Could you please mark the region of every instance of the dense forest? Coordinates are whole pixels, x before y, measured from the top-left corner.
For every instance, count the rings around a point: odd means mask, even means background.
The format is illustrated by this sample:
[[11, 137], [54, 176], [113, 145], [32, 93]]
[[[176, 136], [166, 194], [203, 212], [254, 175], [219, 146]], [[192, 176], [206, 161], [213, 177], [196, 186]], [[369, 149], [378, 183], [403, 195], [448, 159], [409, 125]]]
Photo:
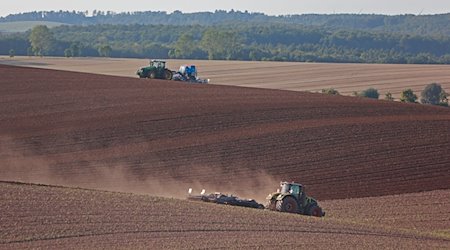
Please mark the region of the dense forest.
[[211, 26], [236, 23], [271, 24], [293, 24], [324, 27], [330, 30], [361, 30], [373, 32], [391, 32], [415, 35], [450, 36], [450, 14], [430, 15], [398, 15], [394, 16], [370, 14], [314, 14], [292, 15], [271, 16], [260, 13], [253, 13], [237, 11], [232, 10], [228, 11], [218, 10], [214, 12], [183, 13], [179, 11], [171, 13], [155, 11], [116, 13], [109, 11], [97, 11], [95, 10], [91, 13], [86, 12], [66, 11], [40, 11], [25, 13], [13, 14], [0, 18], [0, 22], [23, 21], [49, 21], [77, 25], [116, 24], [126, 25], [133, 24], [156, 25], [192, 25]]
[[[339, 15], [307, 15], [274, 17], [256, 13], [217, 11], [213, 13], [204, 13], [184, 14], [180, 12], [169, 14], [164, 12], [110, 13], [95, 12], [93, 16], [86, 16], [87, 13], [67, 12], [37, 12], [8, 16], [1, 21], [26, 20], [39, 20], [63, 22], [73, 24], [47, 29], [43, 29], [14, 34], [0, 34], [0, 54], [7, 54], [13, 51], [15, 55], [97, 56], [152, 58], [187, 58], [198, 59], [243, 60], [303, 61], [312, 62], [338, 62], [450, 64], [450, 36], [442, 34], [447, 32], [450, 15], [420, 16]], [[428, 30], [432, 35], [421, 32], [421, 27], [434, 26], [444, 27], [440, 33]], [[39, 48], [39, 43], [35, 41], [41, 37], [45, 33], [46, 48]], [[155, 21], [153, 25], [146, 23], [159, 19], [168, 21], [162, 25]], [[430, 22], [420, 23], [419, 18], [429, 18]], [[99, 23], [125, 23], [130, 24], [100, 24]], [[447, 19], [446, 23], [440, 23], [442, 19]], [[333, 23], [334, 18], [341, 21]], [[393, 31], [398, 28], [401, 32]]]

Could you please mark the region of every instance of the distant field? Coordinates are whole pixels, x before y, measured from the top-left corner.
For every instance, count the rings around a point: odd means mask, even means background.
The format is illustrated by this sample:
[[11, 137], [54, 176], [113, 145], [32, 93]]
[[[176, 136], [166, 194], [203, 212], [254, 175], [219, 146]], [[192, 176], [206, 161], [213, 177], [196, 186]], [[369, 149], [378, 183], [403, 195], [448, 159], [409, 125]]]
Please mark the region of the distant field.
[[[203, 78], [210, 78], [212, 84], [241, 86], [288, 90], [317, 92], [324, 88], [335, 88], [345, 95], [351, 95], [353, 91], [360, 91], [372, 87], [378, 89], [383, 96], [388, 91], [398, 98], [402, 90], [411, 88], [419, 95], [425, 85], [434, 82], [440, 83], [450, 93], [450, 65], [400, 65], [378, 64], [352, 64], [318, 63], [280, 62], [254, 62], [191, 60], [168, 60], [169, 69], [176, 70], [182, 64], [197, 64], [199, 71], [199, 76]], [[136, 77], [135, 72], [141, 66], [148, 64], [148, 60], [144, 59], [94, 58], [40, 58], [18, 57], [11, 59], [7, 57], [0, 57], [0, 64], [5, 64], [65, 70], [120, 76]]]
[[38, 25], [45, 25], [49, 27], [49, 28], [64, 25], [68, 25], [68, 24], [56, 22], [40, 21], [18, 21], [16, 22], [0, 22], [0, 32], [12, 33], [19, 32], [24, 32]]

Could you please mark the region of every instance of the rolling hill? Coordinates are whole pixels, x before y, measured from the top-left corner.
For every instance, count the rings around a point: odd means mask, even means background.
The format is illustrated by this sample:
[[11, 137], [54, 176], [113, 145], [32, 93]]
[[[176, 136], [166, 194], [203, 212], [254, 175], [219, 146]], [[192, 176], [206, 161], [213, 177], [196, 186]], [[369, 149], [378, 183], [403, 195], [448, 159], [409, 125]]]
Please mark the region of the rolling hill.
[[281, 179], [303, 182], [310, 194], [320, 199], [354, 198], [418, 192], [449, 188], [450, 140], [450, 110], [446, 108], [299, 92], [211, 85], [197, 85], [160, 81], [8, 66], [0, 66], [1, 105], [0, 112], [1, 165], [4, 179], [147, 193], [176, 197], [183, 196], [188, 187], [205, 188], [261, 199], [269, 192], [274, 190]]

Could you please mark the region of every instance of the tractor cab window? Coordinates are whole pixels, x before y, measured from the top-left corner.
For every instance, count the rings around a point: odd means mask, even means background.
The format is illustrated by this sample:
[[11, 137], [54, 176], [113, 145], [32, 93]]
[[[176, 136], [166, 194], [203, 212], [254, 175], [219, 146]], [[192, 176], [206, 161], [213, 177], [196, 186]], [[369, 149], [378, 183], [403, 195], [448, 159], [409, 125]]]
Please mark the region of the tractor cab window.
[[294, 195], [298, 195], [300, 192], [300, 187], [296, 185], [291, 185], [291, 190], [290, 192]]
[[152, 61], [151, 60], [150, 65], [155, 67], [158, 68], [165, 68], [165, 62], [159, 61]]

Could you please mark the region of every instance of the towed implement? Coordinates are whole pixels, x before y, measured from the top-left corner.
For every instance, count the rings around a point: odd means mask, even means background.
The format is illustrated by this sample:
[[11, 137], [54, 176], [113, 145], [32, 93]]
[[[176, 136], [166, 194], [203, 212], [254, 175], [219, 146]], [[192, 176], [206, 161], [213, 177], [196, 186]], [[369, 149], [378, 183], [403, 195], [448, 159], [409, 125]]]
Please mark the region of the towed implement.
[[197, 73], [197, 69], [195, 65], [182, 65], [177, 72], [175, 72], [173, 76], [173, 80], [178, 81], [182, 81], [190, 83], [209, 83], [209, 79], [202, 79], [198, 78]]
[[192, 195], [192, 189], [189, 189], [189, 194], [187, 199], [190, 200], [208, 202], [219, 204], [247, 207], [260, 209], [264, 209], [264, 208], [263, 204], [257, 203], [255, 200], [251, 199], [242, 199], [238, 197], [231, 195], [227, 195], [217, 192], [215, 193], [205, 194], [205, 190], [202, 190], [201, 194], [199, 195]]

